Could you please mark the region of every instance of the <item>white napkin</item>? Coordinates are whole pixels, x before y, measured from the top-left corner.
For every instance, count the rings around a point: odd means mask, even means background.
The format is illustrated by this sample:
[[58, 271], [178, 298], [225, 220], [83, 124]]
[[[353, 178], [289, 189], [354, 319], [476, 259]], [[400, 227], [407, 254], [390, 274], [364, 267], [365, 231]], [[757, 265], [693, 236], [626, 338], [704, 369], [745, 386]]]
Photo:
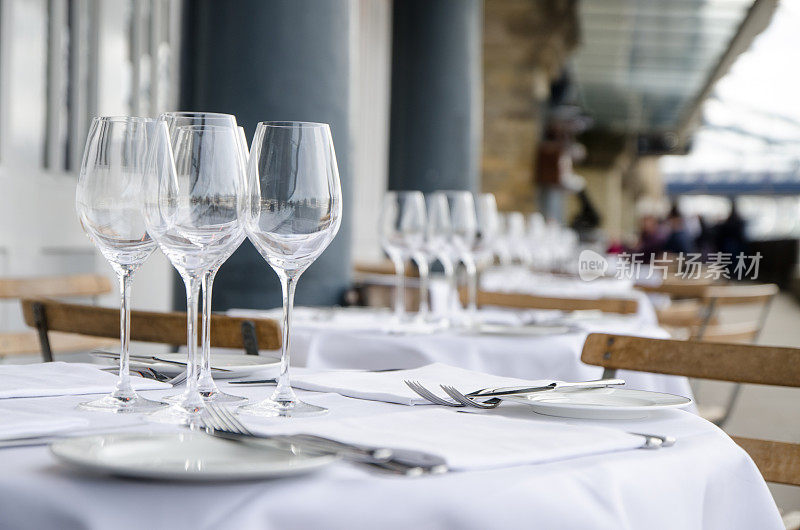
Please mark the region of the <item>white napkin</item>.
[[[440, 408], [425, 408], [411, 411], [354, 418], [319, 421], [305, 424], [299, 432], [329, 437], [344, 442], [427, 451], [444, 457], [452, 470], [485, 469], [548, 462], [641, 447], [644, 443], [643, 437], [630, 434], [621, 430], [594, 426], [574, 425], [531, 419], [516, 419], [481, 413], [463, 414]], [[292, 425], [273, 424], [247, 427], [264, 434], [294, 433]]]
[[451, 366], [441, 363], [434, 363], [419, 368], [384, 372], [346, 371], [330, 371], [314, 374], [295, 375], [292, 379], [292, 386], [300, 389], [324, 392], [331, 392], [355, 398], [409, 405], [431, 404], [414, 393], [403, 380], [417, 381], [436, 394], [451, 399], [439, 388], [441, 384], [451, 385], [465, 393], [487, 387], [528, 386], [548, 385], [554, 380], [528, 380], [492, 375]]
[[0, 440], [34, 436], [46, 435], [67, 430], [85, 428], [90, 424], [88, 419], [79, 417], [57, 416], [32, 412], [26, 412], [7, 409], [0, 409]]
[[[0, 399], [11, 398], [34, 397], [106, 393], [114, 390], [117, 379], [116, 375], [101, 370], [89, 364], [57, 362], [46, 363], [11, 365], [0, 365]], [[132, 376], [131, 383], [135, 390], [146, 390], [171, 388], [170, 384]]]

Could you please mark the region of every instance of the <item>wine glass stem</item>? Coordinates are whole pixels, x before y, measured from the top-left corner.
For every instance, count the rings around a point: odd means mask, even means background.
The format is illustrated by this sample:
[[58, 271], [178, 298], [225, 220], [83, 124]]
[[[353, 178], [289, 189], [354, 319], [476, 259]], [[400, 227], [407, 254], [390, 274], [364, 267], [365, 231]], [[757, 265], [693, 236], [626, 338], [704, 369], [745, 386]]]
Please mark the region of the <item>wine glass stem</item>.
[[418, 310], [420, 316], [424, 317], [428, 315], [429, 311], [429, 303], [428, 299], [429, 295], [429, 269], [427, 257], [421, 253], [414, 254], [414, 260], [419, 271], [420, 283], [419, 295], [420, 299]]
[[455, 267], [453, 263], [448, 257], [440, 256], [439, 260], [442, 264], [448, 289], [448, 294], [446, 302], [446, 313], [448, 316], [452, 314], [455, 308], [455, 305], [458, 298], [458, 292], [455, 275]]
[[119, 379], [117, 384], [116, 391], [129, 393], [133, 392], [130, 381], [129, 366], [130, 324], [130, 288], [133, 271], [129, 268], [123, 268], [119, 274], [121, 303], [120, 304], [120, 338], [121, 342], [120, 357]]
[[396, 278], [394, 305], [394, 313], [396, 319], [401, 320], [405, 312], [405, 285], [404, 287], [405, 269], [404, 262], [401, 256], [394, 256], [392, 259], [394, 265]]
[[281, 403], [286, 403], [295, 401], [295, 394], [291, 387], [289, 374], [290, 360], [290, 337], [289, 335], [296, 283], [299, 275], [281, 275], [281, 282], [283, 298], [283, 308], [284, 312], [283, 317], [281, 365], [276, 389], [272, 396], [272, 400]]
[[197, 344], [198, 335], [197, 330], [198, 302], [200, 287], [200, 282], [196, 276], [186, 276], [184, 280], [186, 288], [187, 302], [187, 389], [185, 394], [190, 401], [194, 399], [199, 400], [198, 387], [198, 375], [200, 365]]
[[198, 386], [200, 391], [213, 391], [213, 380], [211, 375], [210, 358], [210, 327], [211, 307], [213, 283], [218, 269], [213, 269], [206, 272], [202, 278], [202, 320], [201, 341], [202, 347], [200, 372]]
[[463, 260], [467, 276], [468, 302], [468, 313], [471, 317], [475, 315], [477, 308], [477, 294], [478, 288], [477, 283], [477, 267], [473, 256], [465, 256]]

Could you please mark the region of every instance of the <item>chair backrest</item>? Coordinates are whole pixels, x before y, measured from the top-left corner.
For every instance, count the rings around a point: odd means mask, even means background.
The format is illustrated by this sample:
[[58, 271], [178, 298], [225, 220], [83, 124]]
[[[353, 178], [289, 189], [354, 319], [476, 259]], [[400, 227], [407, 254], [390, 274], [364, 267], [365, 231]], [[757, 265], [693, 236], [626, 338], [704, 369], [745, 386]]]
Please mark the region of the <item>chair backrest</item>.
[[[28, 297], [93, 297], [111, 292], [112, 286], [107, 277], [99, 274], [81, 274], [83, 275], [52, 276], [17, 278], [0, 278], [0, 300], [10, 300]], [[37, 334], [29, 332], [5, 331], [0, 333], [0, 357], [24, 354], [38, 354], [41, 350]], [[109, 345], [109, 341], [102, 341], [95, 338], [80, 337], [55, 333], [51, 338], [52, 350], [58, 352], [68, 352], [85, 350]]]
[[[488, 305], [527, 309], [553, 309], [566, 311], [583, 310], [598, 310], [611, 313], [628, 314], [636, 313], [638, 309], [638, 303], [636, 299], [620, 297], [590, 298], [564, 298], [515, 293], [497, 292], [480, 290], [477, 294], [477, 305], [482, 306]], [[460, 294], [463, 301], [467, 298], [466, 290], [462, 289]]]
[[[67, 303], [45, 299], [22, 299], [23, 314], [26, 324], [39, 330], [44, 353], [48, 332], [55, 331], [73, 333], [96, 337], [119, 338], [119, 309]], [[212, 347], [253, 349], [252, 345], [246, 343], [249, 337], [254, 339], [259, 349], [278, 349], [281, 344], [281, 331], [278, 323], [270, 319], [250, 319], [211, 314], [211, 343]], [[131, 340], [184, 346], [187, 342], [186, 329], [186, 312], [167, 312], [131, 311]]]
[[704, 278], [696, 279], [684, 279], [672, 277], [665, 279], [660, 285], [637, 285], [636, 289], [644, 292], [667, 295], [678, 298], [702, 298], [708, 287], [712, 286], [712, 281]]
[[[800, 349], [794, 348], [670, 340], [592, 333], [587, 338], [580, 358], [584, 363], [604, 367], [608, 376], [621, 369], [733, 382], [795, 387], [800, 387]], [[755, 461], [767, 481], [800, 486], [800, 444], [734, 437], [735, 441], [745, 449]]]
[[14, 299], [44, 297], [73, 297], [96, 296], [107, 293], [111, 291], [111, 284], [106, 276], [95, 274], [83, 274], [85, 275], [55, 276], [20, 278], [6, 278], [0, 279], [0, 299]]

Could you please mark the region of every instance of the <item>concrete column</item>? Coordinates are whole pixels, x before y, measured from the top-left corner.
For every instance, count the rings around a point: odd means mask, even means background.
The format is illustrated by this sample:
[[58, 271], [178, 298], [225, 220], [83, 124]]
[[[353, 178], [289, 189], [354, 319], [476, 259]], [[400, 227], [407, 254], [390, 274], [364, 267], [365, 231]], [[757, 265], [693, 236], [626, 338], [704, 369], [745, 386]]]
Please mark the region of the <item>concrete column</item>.
[[439, 189], [463, 189], [477, 191], [479, 184], [482, 120], [482, 46], [483, 0], [396, 0], [394, 4], [389, 189], [432, 191]]
[[[351, 2], [347, 0], [239, 0], [235, 1], [189, 0], [184, 3], [184, 44], [182, 52], [180, 110], [211, 111], [233, 113], [251, 141], [258, 121], [288, 120], [326, 122], [331, 126], [342, 182], [344, 212], [341, 228], [334, 242], [300, 279], [296, 294], [297, 305], [337, 304], [350, 282], [351, 267], [350, 252], [351, 197], [349, 80], [351, 65], [350, 46]], [[221, 267], [213, 291], [214, 311], [233, 307], [266, 308], [282, 305], [278, 277], [249, 242], [245, 241], [242, 247]], [[184, 288], [177, 278], [173, 296], [176, 307], [185, 307]]]

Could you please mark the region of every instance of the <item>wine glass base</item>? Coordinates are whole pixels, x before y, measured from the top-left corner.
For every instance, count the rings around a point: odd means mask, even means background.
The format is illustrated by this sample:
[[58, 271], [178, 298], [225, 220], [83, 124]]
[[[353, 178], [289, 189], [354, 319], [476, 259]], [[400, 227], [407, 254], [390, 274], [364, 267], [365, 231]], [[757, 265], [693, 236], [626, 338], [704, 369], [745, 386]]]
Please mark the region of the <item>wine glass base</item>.
[[303, 402], [298, 400], [284, 401], [276, 401], [270, 398], [254, 404], [242, 406], [237, 409], [237, 413], [257, 416], [262, 417], [309, 417], [323, 415], [327, 413], [328, 409]]
[[150, 413], [165, 408], [167, 404], [159, 401], [155, 401], [144, 398], [134, 393], [130, 395], [120, 396], [112, 394], [108, 395], [96, 400], [79, 403], [78, 408], [84, 410], [112, 412], [113, 413]]
[[148, 416], [147, 419], [154, 422], [193, 427], [198, 427], [203, 425], [202, 418], [202, 414], [205, 408], [205, 404], [198, 392], [195, 390], [187, 390], [178, 396], [180, 400], [163, 409], [156, 412]]
[[[248, 401], [247, 398], [240, 396], [228, 394], [217, 389], [209, 391], [201, 391], [199, 392], [204, 402], [209, 403], [225, 404], [232, 403], [242, 403]], [[184, 395], [182, 394], [174, 394], [161, 399], [168, 403], [178, 403], [183, 399]]]

